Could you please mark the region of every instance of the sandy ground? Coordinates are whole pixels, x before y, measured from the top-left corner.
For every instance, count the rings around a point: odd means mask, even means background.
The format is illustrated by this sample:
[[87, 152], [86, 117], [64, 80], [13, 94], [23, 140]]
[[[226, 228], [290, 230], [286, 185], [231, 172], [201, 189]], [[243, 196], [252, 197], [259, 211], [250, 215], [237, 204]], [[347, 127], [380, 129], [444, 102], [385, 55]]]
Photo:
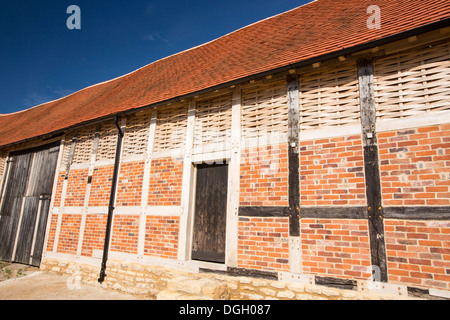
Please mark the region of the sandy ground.
[[0, 300], [146, 300], [145, 298], [104, 289], [98, 286], [90, 286], [82, 284], [77, 285], [67, 277], [39, 271], [35, 268], [30, 268], [20, 265], [5, 265], [3, 262], [0, 266], [1, 271], [0, 294]]
[[12, 279], [18, 278], [29, 275], [30, 274], [39, 271], [39, 269], [34, 267], [22, 265], [20, 264], [14, 264], [3, 262], [0, 261], [0, 282], [1, 282]]

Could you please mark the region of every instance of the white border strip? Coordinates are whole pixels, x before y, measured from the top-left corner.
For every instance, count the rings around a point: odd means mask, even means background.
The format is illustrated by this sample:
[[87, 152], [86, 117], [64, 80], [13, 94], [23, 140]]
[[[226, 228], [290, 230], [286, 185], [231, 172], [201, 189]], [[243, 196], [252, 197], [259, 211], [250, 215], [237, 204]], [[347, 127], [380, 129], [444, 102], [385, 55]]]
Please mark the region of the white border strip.
[[324, 128], [305, 131], [300, 131], [299, 136], [299, 141], [306, 141], [324, 138], [331, 138], [361, 134], [361, 124], [356, 124], [352, 125], [347, 125], [339, 127], [324, 127]]
[[432, 125], [438, 125], [443, 124], [450, 123], [450, 111], [439, 111], [431, 113], [426, 113], [418, 115], [400, 119], [378, 119], [376, 124], [377, 128], [377, 132], [381, 132], [412, 128], [429, 126]]

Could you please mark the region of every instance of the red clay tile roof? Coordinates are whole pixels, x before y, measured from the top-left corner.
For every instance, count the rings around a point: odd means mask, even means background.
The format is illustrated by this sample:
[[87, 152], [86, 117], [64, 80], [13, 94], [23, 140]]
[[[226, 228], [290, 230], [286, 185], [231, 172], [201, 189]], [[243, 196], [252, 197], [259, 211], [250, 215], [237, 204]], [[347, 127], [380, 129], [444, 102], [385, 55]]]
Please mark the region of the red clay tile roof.
[[[204, 45], [155, 62], [123, 77], [85, 89], [59, 100], [47, 103], [22, 112], [0, 116], [0, 146], [5, 145], [56, 132], [83, 123], [121, 112], [147, 106], [257, 74], [323, 55], [371, 42], [450, 18], [450, 9], [449, 0], [319, 0], [241, 29]], [[367, 7], [375, 4], [381, 8], [381, 29], [368, 29], [366, 23], [368, 18]]]

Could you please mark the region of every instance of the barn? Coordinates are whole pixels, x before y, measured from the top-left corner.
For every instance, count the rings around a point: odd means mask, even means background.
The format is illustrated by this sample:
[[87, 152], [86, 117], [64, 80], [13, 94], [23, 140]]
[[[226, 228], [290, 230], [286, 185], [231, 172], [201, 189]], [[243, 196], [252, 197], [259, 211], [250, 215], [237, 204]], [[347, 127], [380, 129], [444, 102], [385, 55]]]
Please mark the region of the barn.
[[352, 289], [376, 282], [378, 290], [450, 297], [450, 7], [447, 0], [410, 0], [344, 1], [318, 0], [246, 27], [208, 43], [152, 63], [125, 76], [87, 88], [66, 97], [15, 114], [0, 115], [0, 174], [1, 180], [0, 259], [66, 272], [79, 271], [87, 281], [98, 281], [112, 287], [120, 282], [119, 271], [130, 272], [131, 286], [155, 289], [165, 281], [155, 280], [154, 268], [234, 276], [251, 276], [279, 281], [306, 282]]

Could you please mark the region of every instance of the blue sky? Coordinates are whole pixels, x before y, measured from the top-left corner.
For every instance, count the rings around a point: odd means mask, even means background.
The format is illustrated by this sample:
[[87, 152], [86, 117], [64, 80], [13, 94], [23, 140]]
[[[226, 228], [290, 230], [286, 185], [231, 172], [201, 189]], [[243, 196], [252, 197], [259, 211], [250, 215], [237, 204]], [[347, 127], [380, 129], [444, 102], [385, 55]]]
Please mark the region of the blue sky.
[[[206, 1], [118, 0], [85, 0], [57, 1], [15, 0], [1, 3], [0, 18], [0, 114], [24, 110], [42, 103], [60, 98], [89, 86], [124, 75], [157, 60], [212, 40], [250, 24], [297, 7], [311, 0], [210, 0]], [[81, 10], [81, 30], [69, 30], [66, 25], [67, 19], [72, 15], [65, 13], [70, 5], [77, 5]]]

